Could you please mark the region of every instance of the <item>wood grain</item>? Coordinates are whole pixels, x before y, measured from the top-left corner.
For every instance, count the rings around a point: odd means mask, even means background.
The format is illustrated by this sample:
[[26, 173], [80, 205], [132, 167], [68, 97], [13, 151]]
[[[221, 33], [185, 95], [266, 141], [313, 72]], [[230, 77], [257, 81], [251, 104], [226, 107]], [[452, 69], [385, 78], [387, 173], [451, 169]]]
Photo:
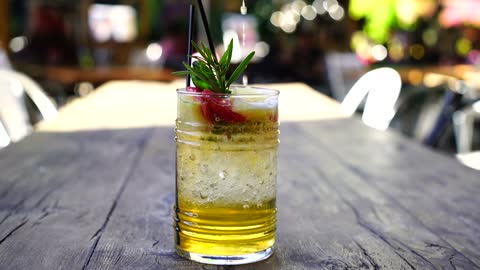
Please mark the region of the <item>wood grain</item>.
[[273, 257], [263, 262], [241, 266], [207, 266], [181, 259], [173, 251], [172, 207], [174, 200], [174, 132], [172, 127], [106, 130], [60, 133], [38, 133], [24, 141], [0, 151], [0, 269], [73, 269], [350, 269], [479, 269], [480, 261], [480, 173], [462, 166], [452, 158], [435, 153], [391, 132], [378, 132], [366, 127], [356, 119], [290, 123], [282, 123], [279, 165], [278, 190], [279, 219], [276, 249]]
[[0, 152], [0, 195], [0, 269], [81, 269], [98, 239], [104, 223], [108, 220], [109, 214], [115, 207], [115, 201], [130, 172], [134, 167], [138, 155], [143, 149], [141, 142], [146, 130], [133, 130], [119, 133], [108, 131], [64, 134], [38, 133], [19, 143], [8, 147]]

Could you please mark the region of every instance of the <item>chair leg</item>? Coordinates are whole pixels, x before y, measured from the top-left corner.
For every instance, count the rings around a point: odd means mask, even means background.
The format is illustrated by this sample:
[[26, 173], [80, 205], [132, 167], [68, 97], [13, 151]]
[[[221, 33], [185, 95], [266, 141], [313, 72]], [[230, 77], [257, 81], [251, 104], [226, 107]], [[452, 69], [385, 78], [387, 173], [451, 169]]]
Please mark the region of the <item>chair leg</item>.
[[423, 143], [426, 145], [433, 147], [437, 145], [443, 132], [446, 130], [453, 116], [454, 112], [460, 103], [462, 98], [462, 94], [452, 91], [447, 91], [444, 96], [442, 108], [440, 114], [436, 120], [432, 130], [429, 134], [424, 140]]

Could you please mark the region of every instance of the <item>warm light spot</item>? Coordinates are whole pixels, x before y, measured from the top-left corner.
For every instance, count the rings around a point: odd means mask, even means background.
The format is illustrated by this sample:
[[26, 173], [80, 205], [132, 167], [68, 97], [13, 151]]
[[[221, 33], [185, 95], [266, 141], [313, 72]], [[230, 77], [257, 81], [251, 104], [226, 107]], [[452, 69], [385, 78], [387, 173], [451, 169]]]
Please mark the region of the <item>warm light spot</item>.
[[365, 35], [362, 31], [357, 31], [353, 33], [351, 40], [351, 47], [354, 51], [355, 50], [362, 45], [362, 44], [367, 43], [367, 39]]
[[457, 40], [455, 48], [457, 53], [462, 56], [466, 56], [471, 50], [472, 48], [472, 44], [470, 40], [463, 38], [458, 40]]
[[371, 51], [371, 47], [369, 43], [367, 43], [369, 42], [361, 44], [357, 49], [356, 52], [360, 59], [364, 60], [365, 61], [370, 61], [371, 57], [372, 59]]
[[279, 27], [281, 26], [281, 23], [283, 19], [283, 13], [279, 11], [275, 11], [271, 16], [270, 21], [274, 26]]
[[410, 83], [414, 85], [418, 85], [422, 83], [423, 75], [423, 73], [419, 70], [414, 70], [416, 69], [409, 71], [407, 76]]
[[389, 51], [390, 59], [394, 61], [395, 62], [401, 61], [404, 57], [404, 53], [402, 48], [400, 47], [391, 47]]
[[76, 87], [76, 92], [77, 92], [79, 96], [83, 97], [94, 91], [95, 88], [91, 83], [87, 82], [80, 82]]
[[302, 9], [307, 5], [304, 1], [300, 0], [296, 0], [291, 4], [291, 8], [293, 12], [294, 12], [298, 15], [301, 14]]
[[281, 28], [284, 32], [289, 33], [293, 33], [296, 29], [296, 25], [294, 24], [285, 24], [281, 26]]
[[258, 57], [264, 58], [265, 57], [269, 54], [270, 50], [270, 45], [265, 42], [262, 41], [255, 44], [254, 50], [255, 52], [255, 56]]
[[280, 22], [280, 27], [284, 32], [288, 33], [292, 33], [295, 31], [296, 27], [300, 20], [300, 15], [296, 14], [295, 12], [291, 10], [289, 5], [284, 5], [284, 7], [282, 7], [282, 14]]
[[333, 8], [336, 8], [334, 7], [338, 6], [338, 2], [335, 0], [326, 0], [323, 2], [323, 6], [326, 11], [331, 12]]
[[395, 38], [390, 42], [389, 47], [389, 51], [390, 59], [391, 59], [396, 62], [401, 61], [404, 57], [404, 47], [402, 43], [399, 39]]
[[24, 36], [17, 36], [19, 37], [12, 38], [9, 44], [9, 46], [12, 51], [16, 53], [19, 52], [24, 49], [27, 44], [27, 38]]
[[432, 29], [427, 29], [427, 30], [423, 32], [422, 37], [423, 40], [426, 45], [430, 47], [434, 46], [437, 42], [438, 40], [438, 34], [436, 30]]
[[296, 12], [291, 11], [287, 13], [287, 18], [291, 17], [290, 18], [289, 21], [293, 21], [294, 24], [298, 24], [300, 21], [300, 15], [295, 13]]
[[146, 54], [147, 58], [151, 61], [157, 61], [161, 58], [162, 54], [163, 51], [161, 46], [160, 45], [156, 43], [153, 43], [149, 45], [146, 50]]
[[337, 5], [332, 8], [329, 9], [329, 14], [331, 18], [337, 21], [343, 19], [345, 12], [343, 8], [341, 6]]
[[419, 17], [423, 16], [424, 17], [432, 15], [436, 8], [437, 4], [434, 0], [403, 0], [401, 1], [396, 1], [396, 9], [397, 15], [401, 23], [408, 25], [412, 25], [417, 21]]
[[445, 81], [445, 76], [438, 74], [428, 73], [430, 74], [426, 74], [423, 79], [423, 84], [428, 87], [431, 88], [436, 87], [444, 83]]
[[385, 59], [387, 57], [388, 53], [386, 47], [382, 45], [376, 45], [372, 47], [371, 53], [373, 58], [377, 61], [381, 61]]
[[312, 20], [316, 18], [317, 14], [316, 10], [313, 6], [309, 5], [308, 5], [304, 7], [303, 7], [301, 11], [301, 15], [307, 20]]
[[324, 14], [325, 14], [326, 10], [323, 5], [324, 1], [325, 0], [315, 0], [312, 4], [312, 5], [316, 10], [317, 14], [321, 15]]
[[415, 11], [416, 5], [415, 1], [411, 0], [405, 0], [403, 1], [397, 1], [396, 9], [397, 11], [397, 15], [400, 20], [401, 21], [409, 25], [415, 22], [418, 17], [418, 15]]
[[421, 45], [419, 44], [415, 44], [411, 46], [409, 51], [411, 56], [415, 59], [418, 60], [424, 57], [425, 52], [425, 48]]

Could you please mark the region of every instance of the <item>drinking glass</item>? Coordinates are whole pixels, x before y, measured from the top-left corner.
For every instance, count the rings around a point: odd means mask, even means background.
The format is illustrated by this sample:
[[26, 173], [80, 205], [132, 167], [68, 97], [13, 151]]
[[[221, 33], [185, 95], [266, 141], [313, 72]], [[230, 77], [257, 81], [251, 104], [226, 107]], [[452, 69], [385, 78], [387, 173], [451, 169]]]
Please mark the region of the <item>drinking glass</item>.
[[278, 91], [269, 89], [239, 86], [231, 86], [232, 94], [219, 94], [208, 91], [198, 92], [187, 89], [177, 89], [176, 149], [176, 200], [174, 221], [176, 251], [181, 256], [194, 261], [211, 264], [229, 265], [250, 263], [268, 258], [273, 252], [276, 227], [276, 194], [278, 131]]

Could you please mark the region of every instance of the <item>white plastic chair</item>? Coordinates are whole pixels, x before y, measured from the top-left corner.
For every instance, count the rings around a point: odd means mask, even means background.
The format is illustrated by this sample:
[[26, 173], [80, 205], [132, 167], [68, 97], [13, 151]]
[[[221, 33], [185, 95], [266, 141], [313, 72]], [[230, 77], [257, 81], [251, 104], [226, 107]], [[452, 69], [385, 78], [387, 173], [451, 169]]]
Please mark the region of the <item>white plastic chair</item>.
[[7, 70], [11, 70], [12, 68], [10, 61], [4, 49], [0, 47], [0, 70], [6, 69]]
[[399, 96], [402, 84], [400, 75], [393, 68], [379, 68], [368, 72], [361, 77], [352, 87], [341, 104], [342, 110], [349, 116], [353, 115], [364, 98], [367, 96], [365, 105], [362, 117], [362, 121], [368, 126], [381, 130], [386, 130], [388, 127], [395, 113], [395, 108], [394, 106]]
[[20, 140], [31, 132], [32, 126], [30, 123], [28, 113], [25, 104], [23, 103], [22, 96], [23, 89], [20, 81], [12, 77], [4, 77], [0, 76], [0, 118], [3, 128], [9, 136], [9, 141], [15, 142]]
[[48, 120], [54, 118], [57, 114], [57, 110], [55, 105], [49, 98], [39, 84], [25, 74], [11, 70], [0, 70], [0, 78], [13, 78], [19, 81], [23, 88], [24, 93], [30, 98], [41, 114], [43, 119]]
[[6, 129], [1, 121], [0, 122], [0, 150], [3, 147], [7, 146], [11, 141], [9, 134], [8, 134]]
[[476, 101], [475, 103], [461, 110], [457, 111], [453, 115], [454, 132], [457, 148], [457, 153], [461, 154], [471, 152], [473, 143], [475, 122], [476, 120], [480, 119], [480, 101]]
[[57, 113], [56, 107], [37, 83], [24, 74], [10, 70], [0, 70], [0, 122], [2, 122], [2, 128], [5, 132], [2, 132], [2, 138], [7, 133], [10, 138], [6, 139], [1, 139], [3, 146], [11, 142], [15, 142], [20, 140], [32, 132], [33, 128], [30, 121], [28, 111], [25, 102], [24, 96], [27, 95], [38, 110], [44, 120], [49, 120], [54, 118]]

